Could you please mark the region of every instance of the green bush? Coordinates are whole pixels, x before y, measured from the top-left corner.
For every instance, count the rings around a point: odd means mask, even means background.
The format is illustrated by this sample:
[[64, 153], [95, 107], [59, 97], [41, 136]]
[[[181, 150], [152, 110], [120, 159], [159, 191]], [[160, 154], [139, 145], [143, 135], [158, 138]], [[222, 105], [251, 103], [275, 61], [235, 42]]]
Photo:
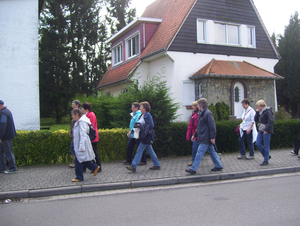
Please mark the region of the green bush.
[[230, 118], [230, 109], [229, 105], [228, 105], [223, 102], [217, 102], [219, 103], [215, 103], [217, 104], [215, 105], [218, 117], [218, 121], [227, 120], [231, 119]]
[[285, 119], [286, 120], [290, 120], [292, 118], [291, 114], [285, 111], [284, 108], [280, 108], [276, 113], [275, 111], [275, 120], [281, 120]]
[[[53, 132], [49, 131], [17, 131], [17, 135], [13, 140], [13, 147], [16, 158], [16, 162], [18, 166], [27, 165], [52, 164], [63, 163], [69, 162], [72, 158], [70, 148], [71, 138], [69, 138], [67, 129]], [[153, 147], [156, 153], [159, 157], [174, 156], [182, 156], [191, 155], [192, 151], [192, 143], [185, 140], [188, 122], [176, 122], [170, 124], [161, 131], [155, 130], [156, 134], [164, 134], [164, 139], [157, 137], [153, 143]], [[128, 140], [127, 135], [128, 129], [108, 129], [104, 130], [99, 130], [99, 136], [98, 151], [102, 161], [111, 161], [125, 159], [126, 155], [126, 149]], [[271, 149], [287, 147], [293, 147], [294, 143], [297, 139], [299, 132], [297, 119], [293, 120], [279, 120], [274, 123], [274, 133], [271, 139]], [[219, 152], [238, 152], [238, 136], [234, 131], [241, 121], [236, 120], [234, 121], [224, 121], [216, 122], [217, 132], [216, 142], [218, 147]]]
[[213, 103], [210, 103], [212, 104], [208, 106], [208, 108], [212, 113], [215, 121], [218, 121], [218, 117], [217, 110]]

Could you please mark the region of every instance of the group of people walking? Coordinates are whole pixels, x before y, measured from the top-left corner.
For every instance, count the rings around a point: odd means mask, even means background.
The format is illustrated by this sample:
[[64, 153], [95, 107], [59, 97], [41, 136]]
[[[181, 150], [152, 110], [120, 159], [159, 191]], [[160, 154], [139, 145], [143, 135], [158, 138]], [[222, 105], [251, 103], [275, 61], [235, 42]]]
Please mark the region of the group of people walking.
[[[86, 102], [80, 106], [79, 100], [73, 100], [72, 105], [71, 117], [72, 115], [71, 130], [68, 136], [72, 137], [71, 148], [71, 152], [73, 156], [73, 160], [69, 167], [74, 168], [76, 177], [71, 182], [79, 182], [85, 180], [83, 175], [87, 167], [94, 176], [103, 170], [97, 148], [99, 140], [97, 120], [90, 103]], [[264, 158], [261, 165], [266, 166], [271, 158], [270, 151], [270, 142], [273, 131], [273, 125], [274, 119], [272, 111], [266, 104], [264, 100], [259, 100], [256, 104], [256, 111], [251, 107], [249, 99], [244, 99], [241, 103], [244, 109], [242, 116], [242, 122], [236, 130], [239, 135], [239, 140], [238, 140], [240, 155], [236, 158], [240, 160], [245, 159], [249, 160], [254, 159], [254, 142]], [[193, 112], [187, 129], [186, 140], [192, 141], [192, 161], [188, 163], [189, 169], [185, 169], [187, 173], [196, 174], [198, 168], [206, 152], [208, 152], [214, 164], [214, 168], [210, 171], [219, 171], [223, 169], [223, 165], [217, 152], [216, 141], [217, 132], [213, 114], [208, 108], [208, 104], [206, 98], [202, 98], [192, 104]], [[131, 120], [129, 126], [127, 150], [127, 157], [123, 164], [130, 165], [125, 168], [134, 173], [136, 172], [138, 165], [147, 165], [146, 151], [147, 151], [154, 165], [149, 170], [160, 170], [161, 166], [152, 146], [155, 136], [153, 119], [151, 113], [151, 107], [149, 103], [145, 101], [140, 103], [134, 102], [132, 106]], [[12, 147], [12, 139], [16, 136], [16, 132], [12, 114], [4, 105], [4, 101], [0, 100], [0, 173], [11, 173], [18, 172]], [[300, 134], [292, 153], [298, 155], [300, 144]], [[245, 141], [246, 137], [250, 151], [248, 157], [246, 154]], [[95, 137], [92, 141], [89, 135], [92, 127], [95, 131]], [[133, 159], [133, 151], [135, 144], [138, 148]], [[8, 161], [8, 171], [6, 165], [5, 156]], [[258, 128], [255, 127], [258, 122]]]

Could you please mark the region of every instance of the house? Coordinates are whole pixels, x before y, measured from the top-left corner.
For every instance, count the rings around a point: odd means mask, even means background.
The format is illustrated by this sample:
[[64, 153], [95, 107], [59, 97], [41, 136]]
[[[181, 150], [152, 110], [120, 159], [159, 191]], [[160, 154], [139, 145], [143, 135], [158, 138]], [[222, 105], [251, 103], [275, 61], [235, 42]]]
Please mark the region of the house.
[[230, 106], [232, 116], [240, 118], [243, 110], [240, 103], [243, 98], [249, 98], [253, 107], [258, 99], [264, 99], [276, 112], [277, 108], [276, 80], [284, 78], [272, 72], [280, 57], [262, 21], [252, 0], [157, 0], [148, 6], [142, 16], [137, 18], [110, 38], [107, 42], [111, 43], [112, 55], [112, 63], [97, 87], [103, 93], [116, 95], [124, 90], [132, 78], [139, 78], [141, 83], [146, 79], [155, 75], [163, 69], [174, 100], [182, 104], [178, 112], [180, 121], [188, 121], [191, 114], [191, 103], [201, 97], [207, 98], [209, 104], [223, 101]]
[[38, 69], [39, 65], [38, 50], [38, 37], [39, 11], [43, 4], [43, 0], [0, 0], [0, 82], [1, 86], [0, 91], [0, 98], [4, 101], [6, 106], [12, 111], [17, 130], [40, 130], [39, 97], [39, 76]]

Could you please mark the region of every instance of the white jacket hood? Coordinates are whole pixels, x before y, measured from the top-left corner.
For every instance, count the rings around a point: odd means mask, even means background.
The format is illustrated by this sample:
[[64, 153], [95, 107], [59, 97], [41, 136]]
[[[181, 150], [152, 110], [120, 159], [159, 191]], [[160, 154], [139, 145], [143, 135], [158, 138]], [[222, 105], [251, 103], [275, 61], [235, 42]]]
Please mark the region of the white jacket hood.
[[81, 115], [83, 116], [78, 120], [81, 121], [88, 123], [89, 125], [93, 124], [89, 121], [91, 120], [85, 115]]

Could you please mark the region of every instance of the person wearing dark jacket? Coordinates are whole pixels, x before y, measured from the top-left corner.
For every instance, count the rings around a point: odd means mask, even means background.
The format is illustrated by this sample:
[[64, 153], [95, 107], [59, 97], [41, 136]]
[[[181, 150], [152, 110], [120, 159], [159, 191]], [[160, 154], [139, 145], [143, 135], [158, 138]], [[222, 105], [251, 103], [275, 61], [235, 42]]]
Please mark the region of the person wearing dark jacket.
[[135, 126], [140, 128], [139, 138], [140, 142], [135, 156], [132, 162], [132, 166], [127, 167], [125, 168], [135, 173], [137, 168], [137, 167], [141, 160], [145, 148], [148, 153], [149, 154], [154, 166], [151, 167], [150, 170], [160, 170], [160, 164], [156, 155], [152, 147], [152, 142], [154, 141], [155, 135], [153, 128], [154, 128], [154, 123], [152, 117], [150, 113], [151, 107], [149, 103], [147, 102], [144, 102], [140, 103], [140, 109], [142, 113], [142, 114], [139, 120], [136, 124]]
[[[11, 111], [4, 106], [4, 102], [0, 99], [0, 172], [3, 173], [14, 173], [18, 171], [16, 165], [15, 160], [15, 156], [12, 147], [12, 139], [16, 136], [16, 132], [13, 117]], [[9, 169], [7, 171], [6, 169], [6, 165], [5, 156], [6, 156], [9, 166], [8, 164]]]
[[215, 143], [216, 131], [216, 127], [213, 116], [212, 112], [208, 109], [207, 104], [208, 106], [206, 98], [202, 98], [197, 101], [198, 102], [199, 114], [198, 120], [197, 129], [192, 137], [193, 142], [197, 136], [199, 145], [195, 159], [192, 166], [185, 171], [191, 174], [196, 174], [197, 170], [207, 150], [212, 159], [215, 166], [211, 171], [219, 171], [223, 169], [223, 167], [219, 157], [214, 147]]
[[274, 122], [272, 110], [268, 107], [267, 106], [264, 100], [259, 100], [256, 104], [257, 109], [255, 117], [255, 122], [258, 122], [258, 130], [259, 130], [256, 141], [256, 145], [259, 150], [264, 158], [264, 161], [260, 164], [261, 166], [268, 165], [268, 162], [270, 158], [271, 160], [270, 151], [270, 145], [271, 135], [273, 132], [273, 122]]
[[[298, 158], [300, 158], [299, 152], [300, 146], [300, 136], [299, 134], [298, 140], [297, 140], [295, 145], [294, 150], [291, 151], [292, 154], [298, 155]], [[300, 119], [299, 121], [299, 132], [300, 130]]]

